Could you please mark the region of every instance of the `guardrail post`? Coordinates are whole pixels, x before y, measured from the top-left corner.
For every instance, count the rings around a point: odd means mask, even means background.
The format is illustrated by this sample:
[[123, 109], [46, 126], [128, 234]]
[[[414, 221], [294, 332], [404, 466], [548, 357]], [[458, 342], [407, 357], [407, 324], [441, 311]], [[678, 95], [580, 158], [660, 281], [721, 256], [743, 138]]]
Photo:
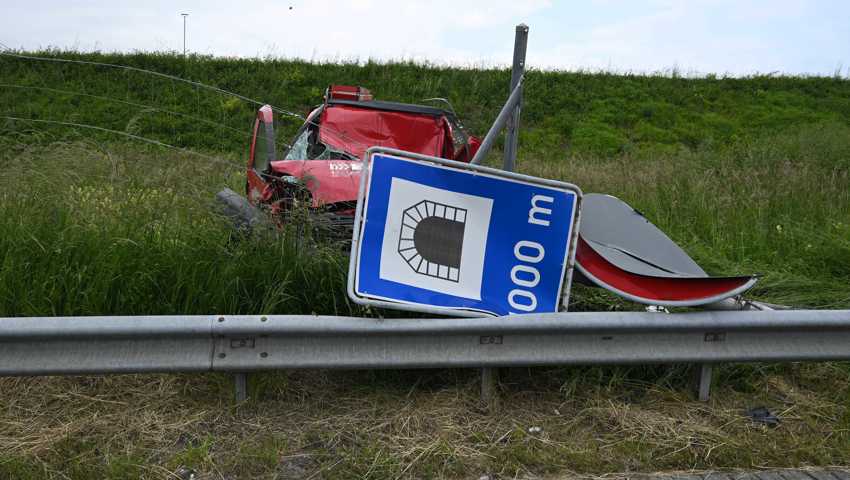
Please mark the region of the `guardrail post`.
[[713, 364], [704, 363], [699, 365], [697, 391], [698, 389], [698, 401], [705, 402], [709, 401], [710, 395], [710, 391], [713, 373]]
[[248, 396], [248, 373], [234, 373], [235, 398], [237, 403], [241, 403], [247, 400]]
[[482, 403], [488, 411], [494, 411], [498, 409], [499, 398], [497, 389], [499, 374], [499, 369], [492, 367], [485, 367], [481, 369], [481, 390], [480, 394]]

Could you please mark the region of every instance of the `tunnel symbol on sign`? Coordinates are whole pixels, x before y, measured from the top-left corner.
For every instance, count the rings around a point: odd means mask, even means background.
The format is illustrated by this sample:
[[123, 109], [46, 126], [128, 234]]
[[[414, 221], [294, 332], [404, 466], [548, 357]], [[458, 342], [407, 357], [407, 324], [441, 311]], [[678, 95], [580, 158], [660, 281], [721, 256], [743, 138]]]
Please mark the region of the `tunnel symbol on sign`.
[[467, 210], [427, 200], [423, 200], [403, 211], [402, 226], [398, 246], [398, 252], [409, 266], [417, 273], [428, 276], [458, 282], [467, 216]]

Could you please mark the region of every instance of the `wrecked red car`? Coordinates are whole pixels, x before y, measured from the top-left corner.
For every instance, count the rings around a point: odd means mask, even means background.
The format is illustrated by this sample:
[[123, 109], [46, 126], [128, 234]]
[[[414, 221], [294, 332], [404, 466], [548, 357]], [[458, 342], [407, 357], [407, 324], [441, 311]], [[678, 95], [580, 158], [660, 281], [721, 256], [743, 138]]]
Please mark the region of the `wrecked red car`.
[[464, 162], [471, 161], [480, 144], [480, 139], [468, 135], [453, 111], [436, 107], [375, 100], [366, 88], [347, 86], [330, 86], [326, 91], [324, 102], [310, 113], [285, 151], [276, 151], [273, 108], [267, 105], [259, 109], [254, 125], [247, 172], [246, 193], [251, 204], [271, 212], [280, 221], [297, 205], [303, 206], [312, 211], [324, 213], [344, 224], [353, 215], [358, 191], [363, 153], [371, 146], [382, 146]]

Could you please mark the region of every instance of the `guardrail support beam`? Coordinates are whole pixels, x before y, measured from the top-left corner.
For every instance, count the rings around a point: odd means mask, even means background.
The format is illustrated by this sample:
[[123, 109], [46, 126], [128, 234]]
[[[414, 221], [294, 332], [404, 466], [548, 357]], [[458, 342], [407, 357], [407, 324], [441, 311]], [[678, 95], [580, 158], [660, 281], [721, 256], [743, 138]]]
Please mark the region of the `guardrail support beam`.
[[[0, 376], [120, 374], [166, 372], [227, 372], [231, 374], [282, 369], [323, 368], [373, 369], [378, 368], [493, 368], [516, 366], [689, 363], [707, 367], [729, 362], [773, 362], [850, 360], [850, 310], [779, 310], [775, 311], [708, 311], [661, 315], [645, 312], [579, 312], [517, 315], [509, 317], [379, 319], [305, 315], [164, 316], [56, 317], [0, 318]], [[710, 379], [708, 368], [704, 368], [705, 386]]]
[[476, 165], [480, 164], [489, 152], [496, 141], [499, 134], [506, 124], [508, 120], [514, 113], [514, 109], [520, 102], [522, 95], [522, 88], [523, 76], [520, 79], [508, 98], [490, 129], [484, 138], [479, 148], [470, 163]]

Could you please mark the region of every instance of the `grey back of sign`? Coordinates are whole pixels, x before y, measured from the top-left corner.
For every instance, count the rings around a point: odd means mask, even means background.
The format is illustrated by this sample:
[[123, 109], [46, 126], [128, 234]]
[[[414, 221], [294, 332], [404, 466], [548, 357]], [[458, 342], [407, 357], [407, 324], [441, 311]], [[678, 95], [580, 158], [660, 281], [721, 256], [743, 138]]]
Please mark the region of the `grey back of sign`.
[[586, 194], [583, 199], [580, 235], [594, 251], [618, 267], [629, 272], [641, 275], [675, 278], [692, 277], [707, 277], [706, 272], [675, 243], [641, 214], [624, 202], [610, 195], [598, 194]]

